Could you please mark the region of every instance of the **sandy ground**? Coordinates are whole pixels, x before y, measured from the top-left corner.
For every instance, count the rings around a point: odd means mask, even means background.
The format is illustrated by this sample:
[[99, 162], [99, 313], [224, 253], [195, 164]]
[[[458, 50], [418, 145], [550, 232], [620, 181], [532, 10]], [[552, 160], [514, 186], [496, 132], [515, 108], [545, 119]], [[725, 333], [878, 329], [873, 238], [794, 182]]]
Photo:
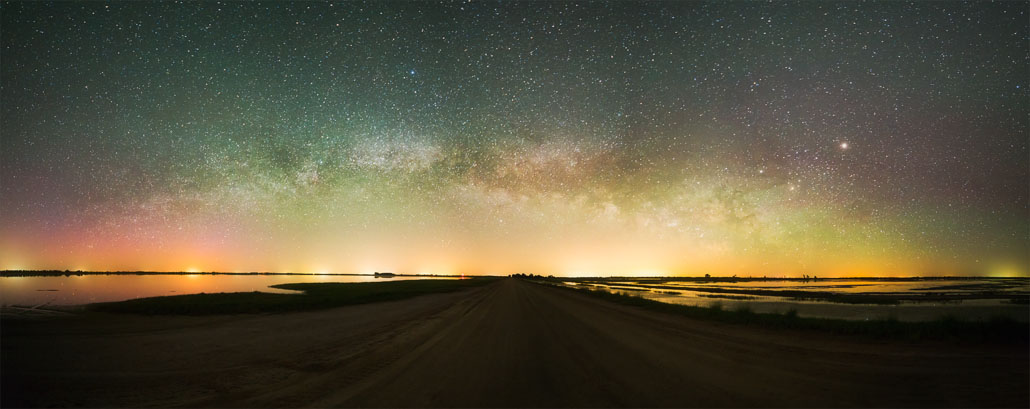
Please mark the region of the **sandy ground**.
[[471, 290], [313, 312], [250, 316], [188, 317], [153, 317], [83, 313], [62, 317], [2, 320], [1, 402], [3, 407], [42, 406], [330, 407], [335, 406], [552, 407], [671, 406], [682, 407], [911, 406], [955, 407], [1030, 406], [1030, 352], [1026, 346], [968, 347], [928, 343], [919, 344], [860, 341], [817, 333], [759, 329], [693, 320], [610, 303], [568, 291], [510, 279]]

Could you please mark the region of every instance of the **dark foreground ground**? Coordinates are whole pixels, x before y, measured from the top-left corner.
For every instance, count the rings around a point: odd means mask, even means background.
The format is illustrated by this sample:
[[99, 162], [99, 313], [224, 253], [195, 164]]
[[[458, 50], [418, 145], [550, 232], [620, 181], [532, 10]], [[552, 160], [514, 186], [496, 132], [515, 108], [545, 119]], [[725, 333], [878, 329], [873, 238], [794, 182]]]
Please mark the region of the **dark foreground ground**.
[[835, 406], [1030, 407], [1030, 353], [1026, 345], [978, 346], [858, 340], [807, 331], [769, 330], [696, 320], [615, 304], [570, 291], [514, 280], [502, 280], [485, 286], [453, 293], [427, 295], [405, 300], [298, 313], [195, 317], [155, 317], [93, 313], [42, 319], [3, 319], [0, 403], [4, 407], [39, 406], [178, 406], [197, 407], [392, 406], [496, 407], [647, 406], [706, 407]]

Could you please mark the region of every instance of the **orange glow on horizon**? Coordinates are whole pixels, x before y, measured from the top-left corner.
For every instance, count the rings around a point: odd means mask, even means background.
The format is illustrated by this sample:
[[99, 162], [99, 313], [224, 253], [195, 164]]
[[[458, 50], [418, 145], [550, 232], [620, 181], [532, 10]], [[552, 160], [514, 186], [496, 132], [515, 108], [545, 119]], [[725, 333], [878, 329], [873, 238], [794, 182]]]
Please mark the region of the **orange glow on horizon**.
[[686, 276], [795, 277], [805, 275], [824, 277], [915, 276], [974, 276], [1025, 277], [1029, 275], [1027, 263], [1012, 257], [998, 256], [983, 262], [942, 262], [926, 256], [912, 256], [920, 250], [875, 242], [833, 246], [810, 244], [808, 248], [783, 246], [774, 241], [761, 246], [724, 235], [716, 238], [688, 236], [674, 242], [646, 231], [570, 232], [563, 237], [530, 237], [512, 236], [506, 239], [474, 240], [443, 230], [454, 238], [444, 245], [433, 235], [408, 237], [404, 242], [382, 235], [360, 235], [354, 236], [313, 235], [300, 242], [251, 242], [249, 237], [239, 237], [216, 246], [198, 246], [192, 234], [169, 234], [162, 246], [151, 246], [114, 235], [82, 241], [84, 236], [69, 232], [58, 240], [18, 242], [0, 236], [0, 261], [5, 269], [185, 272], [280, 272], [366, 274], [377, 272], [440, 275], [506, 275], [518, 273], [563, 276]]

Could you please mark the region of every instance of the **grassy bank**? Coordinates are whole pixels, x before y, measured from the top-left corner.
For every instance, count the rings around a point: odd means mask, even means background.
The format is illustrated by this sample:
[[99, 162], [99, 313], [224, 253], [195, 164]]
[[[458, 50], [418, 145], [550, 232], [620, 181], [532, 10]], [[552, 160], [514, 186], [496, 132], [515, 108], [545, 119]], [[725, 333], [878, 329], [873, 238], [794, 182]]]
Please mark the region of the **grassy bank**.
[[1030, 325], [1001, 317], [987, 321], [964, 321], [949, 317], [927, 322], [904, 322], [893, 319], [863, 321], [799, 317], [794, 309], [782, 314], [772, 313], [756, 313], [748, 309], [726, 310], [718, 302], [709, 307], [691, 306], [665, 303], [630, 294], [569, 287], [550, 283], [543, 284], [585, 294], [612, 302], [695, 318], [728, 323], [752, 325], [764, 327], [819, 331], [845, 335], [852, 335], [876, 338], [920, 340], [938, 340], [977, 343], [1030, 343]]
[[272, 313], [311, 310], [374, 302], [397, 300], [425, 294], [456, 291], [493, 282], [493, 278], [474, 278], [459, 280], [409, 280], [357, 283], [302, 283], [274, 285], [273, 288], [301, 291], [297, 294], [282, 294], [257, 292], [196, 294], [143, 298], [123, 301], [89, 304], [86, 309], [94, 311], [158, 315], [162, 314], [201, 315], [253, 313]]
[[643, 288], [654, 290], [670, 290], [689, 291], [714, 294], [701, 296], [713, 298], [723, 298], [734, 299], [733, 295], [740, 295], [745, 297], [758, 296], [771, 296], [806, 301], [820, 301], [847, 304], [864, 304], [895, 305], [905, 302], [951, 302], [975, 299], [1010, 299], [1014, 302], [1021, 302], [1022, 297], [1013, 298], [1013, 293], [997, 291], [981, 291], [966, 293], [918, 293], [902, 294], [880, 293], [841, 293], [825, 291], [801, 290], [777, 290], [746, 288], [742, 289], [714, 287], [675, 286], [648, 284], [639, 284], [640, 288], [612, 285], [600, 280], [585, 280], [581, 283], [592, 284], [604, 284], [613, 289], [639, 291]]

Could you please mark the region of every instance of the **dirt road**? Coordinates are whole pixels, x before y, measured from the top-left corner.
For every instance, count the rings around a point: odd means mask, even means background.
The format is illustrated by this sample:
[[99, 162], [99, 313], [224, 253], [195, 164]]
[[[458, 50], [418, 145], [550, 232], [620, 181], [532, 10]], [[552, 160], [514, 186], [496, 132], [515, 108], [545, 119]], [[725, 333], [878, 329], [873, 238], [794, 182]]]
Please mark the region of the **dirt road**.
[[756, 407], [799, 406], [926, 406], [943, 407], [1030, 406], [1030, 351], [1025, 347], [970, 347], [861, 341], [815, 333], [766, 330], [687, 319], [613, 304], [569, 291], [509, 279], [468, 291], [313, 312], [256, 316], [189, 317], [153, 317], [95, 314], [37, 320], [6, 320], [2, 322], [2, 406], [108, 406], [273, 407], [296, 406], [485, 407], [736, 406]]

